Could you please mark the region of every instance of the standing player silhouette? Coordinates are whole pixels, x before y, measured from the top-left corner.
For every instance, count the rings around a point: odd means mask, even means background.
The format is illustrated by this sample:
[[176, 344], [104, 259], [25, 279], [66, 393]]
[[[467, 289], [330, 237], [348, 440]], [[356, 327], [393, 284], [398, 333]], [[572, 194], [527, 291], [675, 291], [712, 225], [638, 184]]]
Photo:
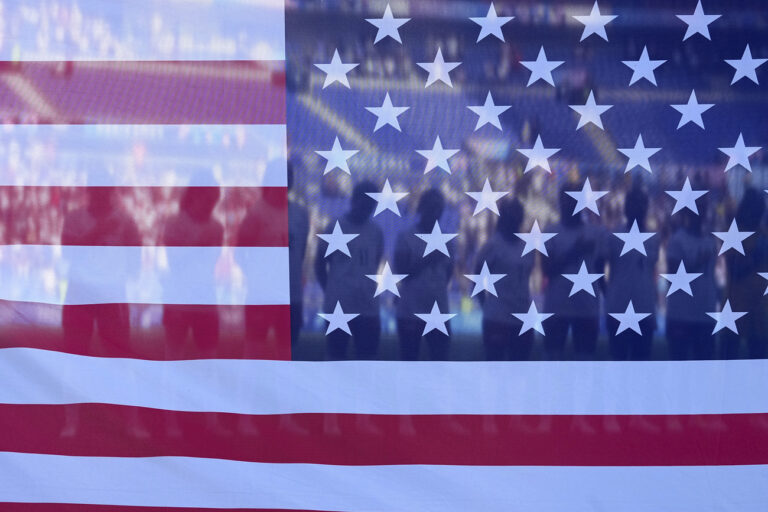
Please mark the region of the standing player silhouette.
[[[610, 237], [609, 250], [609, 280], [606, 286], [606, 309], [608, 313], [623, 313], [631, 300], [636, 313], [652, 313], [639, 322], [642, 336], [629, 328], [617, 334], [619, 321], [608, 315], [607, 322], [611, 357], [615, 360], [650, 360], [652, 346], [656, 325], [656, 310], [657, 282], [656, 266], [659, 255], [659, 242], [657, 234], [644, 241], [645, 255], [633, 249], [621, 256], [625, 244], [622, 240], [614, 236]], [[636, 221], [639, 232], [645, 232], [646, 218], [648, 207], [648, 196], [639, 184], [634, 184], [625, 197], [624, 212], [626, 220], [626, 233], [630, 230]]]
[[416, 236], [416, 233], [430, 233], [444, 211], [445, 201], [441, 192], [436, 189], [429, 189], [421, 196], [417, 209], [419, 217], [416, 225], [400, 233], [396, 242], [393, 271], [397, 274], [407, 274], [400, 289], [401, 294], [396, 307], [397, 325], [400, 344], [401, 360], [418, 360], [421, 341], [425, 337], [430, 360], [442, 360], [447, 358], [450, 338], [450, 327], [448, 327], [449, 336], [435, 330], [430, 331], [423, 336], [424, 322], [414, 315], [418, 313], [429, 313], [436, 301], [441, 312], [449, 312], [447, 288], [452, 274], [453, 265], [450, 257], [438, 251], [433, 251], [424, 256], [425, 242]]
[[348, 322], [352, 336], [338, 329], [327, 334], [327, 357], [332, 360], [346, 359], [350, 337], [353, 341], [355, 359], [373, 359], [377, 356], [381, 330], [378, 298], [374, 298], [375, 283], [365, 276], [377, 273], [384, 249], [382, 229], [371, 220], [377, 202], [366, 194], [379, 191], [373, 183], [366, 181], [358, 184], [354, 187], [348, 212], [336, 221], [329, 223], [322, 232], [331, 234], [337, 221], [343, 233], [358, 235], [348, 243], [349, 256], [337, 250], [326, 256], [327, 242], [320, 240], [315, 259], [315, 275], [325, 293], [323, 311], [331, 313], [338, 301], [345, 312], [360, 315]]
[[760, 359], [768, 357], [768, 305], [764, 293], [767, 283], [765, 279], [761, 278], [759, 273], [768, 271], [768, 240], [763, 223], [766, 209], [763, 193], [753, 188], [747, 188], [740, 202], [736, 214], [735, 219], [740, 230], [755, 233], [743, 241], [744, 255], [732, 250], [726, 254], [726, 266], [728, 278], [727, 295], [733, 310], [747, 313], [739, 322], [739, 335], [726, 330], [722, 331], [721, 358], [730, 359], [738, 357], [742, 339], [745, 343], [748, 358]]
[[544, 346], [547, 357], [552, 360], [564, 359], [566, 342], [570, 330], [572, 336], [576, 359], [591, 359], [595, 354], [599, 327], [598, 310], [599, 281], [595, 282], [593, 295], [583, 290], [572, 296], [573, 283], [562, 274], [577, 274], [583, 263], [590, 274], [603, 274], [607, 245], [607, 231], [600, 225], [584, 223], [581, 212], [574, 214], [576, 200], [565, 193], [575, 189], [571, 183], [561, 189], [559, 196], [560, 222], [547, 228], [546, 231], [558, 234], [550, 240], [548, 247], [549, 256], [543, 259], [543, 269], [548, 281], [545, 291], [545, 311], [554, 314], [548, 321], [549, 325], [544, 342]]
[[715, 279], [715, 266], [717, 258], [717, 245], [714, 237], [703, 229], [703, 223], [707, 214], [708, 204], [706, 195], [697, 201], [698, 215], [686, 209], [678, 213], [682, 216], [682, 224], [671, 236], [666, 246], [667, 272], [672, 273], [676, 272], [682, 263], [687, 273], [697, 273], [702, 274], [691, 282], [691, 295], [679, 290], [669, 295], [666, 301], [666, 337], [668, 342], [670, 358], [674, 360], [699, 359], [711, 359], [714, 354], [715, 343], [712, 334], [712, 322], [706, 313], [715, 311], [717, 296], [717, 287]]
[[[86, 276], [98, 276], [103, 280], [115, 275], [119, 279], [138, 272], [140, 267], [138, 257], [134, 260], [91, 260], [85, 263], [70, 255], [67, 246], [85, 245], [110, 246], [142, 246], [142, 240], [136, 223], [121, 205], [114, 189], [109, 187], [87, 187], [87, 206], [68, 213], [65, 218], [61, 237], [64, 257], [70, 264], [66, 303], [88, 296], [90, 288]], [[78, 354], [93, 355], [101, 348], [129, 358], [132, 353], [131, 340], [130, 309], [124, 298], [108, 304], [64, 305], [62, 309], [62, 333], [67, 350]], [[65, 422], [61, 435], [66, 437], [75, 435], [80, 420], [74, 408], [68, 407], [65, 414]], [[137, 435], [146, 436], [146, 431], [135, 415], [130, 421]], [[116, 287], [125, 286], [125, 282], [117, 282]], [[94, 341], [100, 341], [100, 347], [95, 346]]]
[[[219, 187], [187, 187], [180, 200], [179, 212], [166, 221], [163, 239], [165, 246], [179, 246], [184, 245], [214, 247], [221, 247], [223, 243], [223, 225], [213, 217], [213, 211], [220, 198], [221, 193]], [[189, 335], [194, 341], [197, 357], [206, 358], [214, 358], [217, 354], [219, 335], [219, 316], [217, 306], [206, 306], [165, 304], [163, 310], [163, 323], [166, 334], [166, 348], [169, 358], [176, 356], [183, 348]], [[194, 283], [188, 283], [184, 285], [207, 291], [212, 295], [215, 288], [215, 265], [219, 256], [201, 252], [194, 261], [174, 261], [170, 252], [168, 264], [171, 268], [184, 266], [184, 275], [194, 276]], [[167, 283], [176, 287], [179, 283]]]
[[515, 318], [513, 314], [527, 311], [531, 303], [529, 283], [535, 257], [534, 251], [522, 256], [525, 243], [515, 235], [520, 231], [524, 215], [523, 205], [516, 199], [505, 199], [499, 205], [499, 217], [496, 230], [487, 243], [478, 251], [474, 272], [478, 275], [486, 263], [491, 274], [506, 274], [494, 285], [497, 293], [496, 297], [487, 291], [477, 296], [482, 305], [483, 313], [482, 329], [486, 360], [524, 360], [529, 358], [534, 340], [533, 329], [520, 335], [521, 321]]

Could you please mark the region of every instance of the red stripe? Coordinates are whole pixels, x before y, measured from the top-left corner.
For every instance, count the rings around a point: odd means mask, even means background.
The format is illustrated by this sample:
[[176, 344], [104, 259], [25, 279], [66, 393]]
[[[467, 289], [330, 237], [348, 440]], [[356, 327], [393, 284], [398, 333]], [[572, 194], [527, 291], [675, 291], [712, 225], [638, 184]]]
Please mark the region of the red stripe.
[[[289, 360], [291, 356], [290, 325], [290, 305], [260, 305], [240, 306], [186, 305], [171, 306], [124, 304], [104, 304], [65, 306], [7, 301], [0, 301], [0, 318], [4, 319], [0, 329], [0, 348], [25, 347], [59, 351], [90, 356], [132, 358], [155, 360], [175, 360], [208, 358]], [[141, 319], [155, 319], [149, 326], [141, 327]]]
[[[216, 187], [63, 187], [56, 186], [26, 187], [0, 186], [0, 223], [4, 227], [0, 232], [0, 244], [125, 245], [170, 246], [241, 246], [284, 247], [288, 245], [287, 192], [286, 187], [233, 187], [220, 189]], [[214, 221], [207, 224], [214, 229], [202, 229], [176, 214], [183, 203], [195, 206], [213, 202], [216, 206], [213, 213]], [[142, 206], [151, 206], [151, 212], [146, 212]]]
[[7, 117], [6, 122], [25, 123], [91, 124], [95, 123], [118, 124], [285, 124], [285, 61], [149, 61], [101, 62], [1, 62], [0, 70], [0, 111]]
[[317, 511], [286, 509], [267, 509], [239, 508], [235, 509], [231, 508], [195, 508], [140, 506], [92, 505], [88, 504], [33, 503], [18, 503], [0, 502], [0, 509], [4, 512], [114, 512], [162, 512], [166, 511], [175, 512], [321, 512]]
[[[278, 463], [309, 463], [345, 465], [434, 464], [443, 465], [651, 466], [684, 465], [739, 465], [768, 463], [768, 414], [668, 416], [410, 416], [335, 414], [310, 414], [255, 416], [228, 414], [176, 412], [101, 404], [79, 404], [71, 405], [0, 405], [0, 420], [4, 434], [0, 438], [0, 451], [89, 456], [136, 457], [161, 456], [184, 456]], [[62, 436], [66, 410], [76, 413], [78, 424], [70, 437]]]

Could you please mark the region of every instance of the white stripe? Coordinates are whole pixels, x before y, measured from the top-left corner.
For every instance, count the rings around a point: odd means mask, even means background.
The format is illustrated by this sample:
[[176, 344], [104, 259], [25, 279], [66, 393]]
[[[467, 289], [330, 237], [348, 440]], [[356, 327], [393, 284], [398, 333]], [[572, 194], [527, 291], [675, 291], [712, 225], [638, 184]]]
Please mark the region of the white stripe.
[[212, 411], [252, 414], [311, 413], [427, 414], [711, 414], [768, 412], [768, 374], [768, 360], [747, 360], [699, 362], [538, 362], [516, 363], [458, 362], [316, 362], [235, 360], [154, 361], [90, 357], [26, 348], [0, 349], [0, 403], [28, 404], [105, 403], [197, 412]]
[[6, 2], [3, 14], [9, 39], [0, 48], [0, 60], [281, 60], [285, 58], [284, 0], [135, 0], [125, 1], [79, 0], [74, 4], [70, 2], [52, 3], [47, 0], [26, 0], [22, 2]]
[[[114, 303], [174, 304], [235, 304], [272, 305], [289, 303], [288, 268], [288, 247], [163, 247], [6, 245], [0, 247], [0, 299], [5, 300], [66, 305]], [[231, 268], [229, 273], [216, 272], [222, 268], [221, 261]], [[235, 260], [240, 264], [243, 272], [234, 272]]]
[[606, 467], [516, 467], [404, 465], [396, 466], [338, 466], [303, 464], [277, 464], [176, 457], [131, 458], [81, 457], [11, 453], [0, 453], [0, 500], [12, 502], [79, 503], [135, 506], [316, 509], [320, 510], [398, 512], [413, 510], [424, 512], [508, 511], [545, 512], [593, 512], [597, 510], [629, 512], [667, 511], [684, 512], [764, 512], [768, 501], [768, 466]]
[[[13, 164], [0, 166], [0, 186], [244, 186], [286, 186], [286, 126], [281, 125], [5, 125], [0, 127], [3, 143], [0, 147], [0, 158]], [[141, 156], [137, 155], [137, 148], [141, 148]]]

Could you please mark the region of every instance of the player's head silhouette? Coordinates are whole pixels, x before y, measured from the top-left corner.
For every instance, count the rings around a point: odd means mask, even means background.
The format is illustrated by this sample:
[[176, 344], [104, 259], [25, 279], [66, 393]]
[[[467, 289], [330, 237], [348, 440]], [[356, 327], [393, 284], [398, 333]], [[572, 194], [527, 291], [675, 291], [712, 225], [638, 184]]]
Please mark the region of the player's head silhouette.
[[220, 198], [221, 193], [219, 187], [189, 187], [185, 189], [180, 202], [180, 210], [186, 213], [192, 219], [197, 222], [204, 222], [211, 218], [214, 209]]
[[625, 197], [624, 210], [625, 216], [629, 225], [636, 221], [642, 228], [647, 214], [649, 201], [647, 193], [642, 188], [639, 184], [634, 184]]
[[739, 229], [747, 231], [756, 231], [760, 225], [766, 208], [762, 193], [756, 189], [750, 187], [745, 192], [739, 204], [735, 218]]
[[417, 209], [419, 216], [419, 225], [425, 229], [431, 229], [436, 221], [438, 221], [442, 215], [445, 205], [445, 200], [442, 193], [436, 189], [429, 189], [422, 194]]
[[89, 213], [95, 217], [102, 217], [112, 212], [117, 204], [117, 195], [112, 187], [86, 187], [87, 201], [87, 209]]
[[369, 181], [362, 181], [355, 186], [353, 190], [350, 204], [350, 208], [347, 216], [350, 221], [356, 224], [361, 224], [369, 219], [374, 212], [376, 205], [376, 201], [366, 194], [373, 193], [378, 191], [375, 185]]
[[502, 200], [499, 205], [499, 211], [500, 215], [498, 220], [497, 229], [502, 236], [509, 241], [516, 240], [515, 233], [520, 232], [520, 227], [524, 217], [524, 208], [517, 198]]

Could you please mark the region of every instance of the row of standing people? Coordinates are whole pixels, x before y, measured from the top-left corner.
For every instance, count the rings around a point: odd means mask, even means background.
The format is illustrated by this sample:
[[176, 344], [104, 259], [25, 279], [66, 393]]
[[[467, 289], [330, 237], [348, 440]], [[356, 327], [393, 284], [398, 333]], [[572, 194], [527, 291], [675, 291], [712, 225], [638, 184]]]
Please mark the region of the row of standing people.
[[[142, 237], [135, 220], [122, 205], [114, 189], [88, 188], [86, 206], [69, 212], [65, 217], [61, 239], [66, 256], [67, 245], [142, 245]], [[97, 343], [108, 346], [123, 354], [138, 354], [133, 335], [129, 303], [120, 303], [62, 306], [61, 333], [68, 352], [93, 355]], [[217, 307], [165, 304], [162, 313], [162, 358], [177, 359], [183, 352], [195, 358], [222, 358], [220, 331], [220, 313]], [[189, 245], [203, 247], [219, 247], [224, 245], [224, 226], [213, 214], [221, 196], [220, 188], [189, 187], [182, 193], [177, 213], [164, 220], [162, 243], [167, 246]], [[280, 225], [279, 218], [285, 214], [284, 206], [271, 204], [265, 199], [250, 206], [237, 232], [237, 246], [253, 245], [263, 232]], [[279, 320], [272, 321], [264, 316], [271, 314], [259, 308], [245, 308], [243, 334], [237, 337], [241, 345], [236, 349], [239, 357], [251, 357], [255, 343], [270, 343], [270, 337], [276, 337]], [[215, 284], [215, 268], [218, 257], [215, 252], [203, 252], [193, 261], [167, 261], [170, 267], [186, 265], [186, 273], [196, 280], [188, 286], [213, 288]], [[124, 268], [114, 273], [120, 276], [138, 274], [141, 261], [108, 261], [88, 262], [89, 265], [104, 265], [99, 269], [76, 268], [81, 264], [70, 257], [70, 272], [80, 276], [89, 271], [98, 275], [109, 276], [108, 269]], [[77, 408], [65, 408], [61, 437], [75, 436], [80, 426], [80, 415]], [[137, 437], [149, 437], [148, 427], [139, 418], [138, 410], [132, 409], [125, 423]], [[293, 244], [290, 265], [291, 269], [300, 268], [307, 235]], [[165, 428], [169, 435], [181, 436], [178, 413], [170, 411], [165, 414]], [[206, 427], [214, 432], [227, 433], [218, 413], [205, 413]], [[308, 232], [308, 217], [299, 209], [294, 211], [289, 221], [300, 231]], [[67, 289], [68, 296], [77, 296], [88, 283], [72, 279]], [[255, 432], [250, 419], [244, 418], [237, 427], [247, 433]], [[294, 320], [291, 333], [299, 333], [299, 324]], [[182, 350], [188, 344], [194, 345], [192, 352]], [[296, 298], [296, 286], [292, 286], [291, 297]]]
[[[658, 266], [662, 243], [658, 234], [645, 241], [646, 255], [631, 250], [622, 256], [622, 241], [601, 225], [574, 214], [575, 200], [565, 192], [576, 190], [567, 184], [559, 193], [560, 221], [544, 231], [557, 234], [546, 243], [548, 255], [540, 257], [544, 280], [542, 312], [554, 314], [544, 322], [543, 349], [548, 359], [565, 359], [567, 341], [571, 338], [576, 359], [594, 359], [600, 331], [601, 296], [605, 313], [623, 313], [631, 299], [635, 311], [651, 314], [640, 321], [641, 335], [629, 329], [617, 334], [618, 320], [608, 315], [606, 320], [611, 358], [618, 360], [650, 360], [659, 314]], [[666, 241], [666, 266], [671, 273], [683, 262], [688, 272], [702, 274], [691, 283], [692, 296], [680, 291], [667, 296], [664, 312], [668, 357], [674, 359], [736, 358], [744, 340], [749, 358], [767, 357], [768, 339], [763, 291], [766, 283], [757, 273], [768, 269], [768, 239], [760, 229], [765, 211], [763, 196], [755, 189], [746, 190], [735, 217], [741, 230], [756, 232], [745, 243], [745, 255], [730, 251], [726, 255], [727, 287], [719, 290], [715, 275], [718, 253], [716, 239], [705, 227], [708, 211], [706, 199], [698, 202], [698, 214], [682, 209], [680, 225]], [[373, 283], [365, 276], [377, 273], [384, 254], [383, 231], [371, 220], [375, 204], [366, 194], [377, 190], [368, 182], [356, 186], [348, 213], [338, 220], [344, 233], [359, 234], [349, 245], [350, 257], [337, 252], [325, 257], [322, 247], [318, 248], [314, 265], [317, 278], [325, 293], [323, 311], [331, 312], [338, 300], [347, 311], [360, 314], [349, 323], [351, 335], [339, 330], [327, 334], [327, 358], [345, 360], [351, 339], [354, 359], [377, 358], [381, 331], [378, 299], [373, 297]], [[497, 296], [485, 292], [476, 296], [482, 307], [482, 336], [486, 360], [529, 359], [534, 342], [533, 330], [520, 334], [521, 321], [512, 314], [526, 312], [531, 303], [530, 278], [535, 266], [535, 251], [523, 255], [524, 242], [518, 237], [525, 218], [524, 208], [516, 198], [500, 200], [496, 230], [475, 255], [475, 274], [487, 263], [491, 273], [506, 275], [495, 284]], [[449, 311], [448, 288], [455, 271], [451, 257], [435, 251], [423, 257], [425, 243], [414, 234], [430, 232], [445, 208], [444, 198], [438, 190], [427, 190], [419, 200], [416, 224], [397, 235], [392, 268], [393, 273], [408, 275], [400, 284], [395, 308], [401, 360], [419, 359], [423, 338], [428, 359], [439, 360], [449, 358], [450, 336], [433, 330], [422, 337], [424, 322], [414, 315], [429, 312], [435, 300], [443, 313]], [[739, 335], [723, 330], [719, 353], [710, 316], [726, 298], [735, 310], [749, 312], [740, 322]], [[638, 185], [627, 192], [624, 210], [627, 232], [635, 222], [644, 233], [649, 202], [647, 193]], [[589, 273], [606, 275], [595, 283], [595, 296], [583, 291], [571, 296], [572, 284], [563, 274], [577, 274], [583, 261]]]
[[[67, 252], [69, 246], [90, 245], [110, 246], [115, 245], [142, 246], [142, 237], [136, 221], [123, 205], [114, 189], [92, 188], [87, 190], [86, 205], [66, 214], [61, 237], [63, 256], [70, 268], [66, 304], [62, 309], [62, 334], [69, 351], [86, 354], [93, 353], [92, 345], [96, 342], [117, 347], [127, 354], [132, 353], [132, 325], [129, 305], [125, 302], [83, 306], [68, 304], [90, 284], [83, 276], [92, 275], [139, 276], [141, 264], [138, 257], [119, 261], [91, 261], [83, 264]], [[161, 243], [166, 246], [220, 247], [224, 245], [225, 227], [213, 214], [221, 198], [221, 189], [213, 187], [189, 187], [180, 195], [178, 212], [163, 220]], [[162, 310], [162, 334], [166, 359], [179, 357], [179, 349], [191, 341], [196, 357], [216, 357], [220, 350], [220, 312], [215, 306], [164, 304]], [[266, 230], [275, 230], [269, 239], [287, 237], [287, 230], [283, 227], [285, 206], [271, 204], [268, 196], [249, 206], [237, 230], [235, 242], [238, 246], [258, 245]], [[173, 252], [168, 253], [168, 267], [178, 271], [183, 266], [183, 276], [193, 276], [194, 282], [183, 284], [202, 290], [215, 289], [218, 253], [214, 251], [201, 251], [194, 260], [175, 261]], [[277, 323], [263, 317], [270, 312], [246, 307], [241, 352], [248, 358], [249, 340], [267, 343], [269, 336], [275, 333], [265, 332]], [[305, 235], [292, 244], [290, 267], [292, 271], [300, 267], [309, 228], [306, 213], [293, 211], [291, 223]], [[291, 281], [291, 299], [300, 294], [300, 282]], [[241, 268], [250, 272], [255, 270], [244, 261], [239, 261]], [[81, 268], [84, 264], [100, 266], [104, 268]], [[161, 276], [157, 284], [164, 284]], [[299, 326], [295, 325], [294, 331], [298, 333]]]

